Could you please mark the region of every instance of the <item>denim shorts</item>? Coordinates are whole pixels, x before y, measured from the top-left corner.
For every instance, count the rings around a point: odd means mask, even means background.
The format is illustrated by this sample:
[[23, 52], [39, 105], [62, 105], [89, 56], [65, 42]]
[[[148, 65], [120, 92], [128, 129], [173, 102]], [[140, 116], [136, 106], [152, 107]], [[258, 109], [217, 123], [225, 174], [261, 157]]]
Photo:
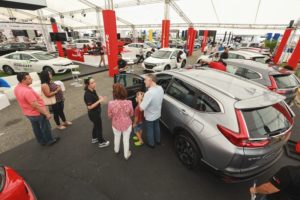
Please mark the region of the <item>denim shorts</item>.
[[134, 127], [133, 131], [134, 129], [134, 133], [136, 133], [142, 130], [143, 126], [143, 123], [139, 123]]

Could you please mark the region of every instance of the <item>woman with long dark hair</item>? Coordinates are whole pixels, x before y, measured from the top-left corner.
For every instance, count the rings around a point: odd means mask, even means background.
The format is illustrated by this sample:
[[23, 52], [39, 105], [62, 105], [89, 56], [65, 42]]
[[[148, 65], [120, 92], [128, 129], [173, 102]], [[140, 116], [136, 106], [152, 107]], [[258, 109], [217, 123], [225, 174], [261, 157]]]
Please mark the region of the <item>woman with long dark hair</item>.
[[[43, 93], [46, 97], [51, 97], [55, 96], [56, 100], [56, 104], [51, 105], [52, 111], [54, 115], [54, 119], [57, 126], [57, 128], [61, 130], [66, 129], [66, 125], [67, 126], [72, 124], [72, 122], [66, 120], [66, 118], [64, 112], [64, 97], [60, 86], [56, 84], [52, 81], [52, 76], [51, 72], [45, 70], [43, 71], [42, 71], [40, 75], [41, 83], [41, 89]], [[63, 123], [61, 125], [60, 120], [61, 119]]]
[[100, 148], [109, 146], [109, 141], [105, 141], [103, 137], [101, 113], [101, 103], [105, 101], [106, 101], [106, 97], [98, 96], [96, 90], [95, 91], [96, 86], [96, 82], [93, 78], [89, 77], [90, 78], [84, 79], [85, 88], [84, 100], [88, 110], [88, 114], [89, 118], [93, 123], [94, 127], [93, 126], [92, 137], [92, 143], [97, 143], [98, 141]]

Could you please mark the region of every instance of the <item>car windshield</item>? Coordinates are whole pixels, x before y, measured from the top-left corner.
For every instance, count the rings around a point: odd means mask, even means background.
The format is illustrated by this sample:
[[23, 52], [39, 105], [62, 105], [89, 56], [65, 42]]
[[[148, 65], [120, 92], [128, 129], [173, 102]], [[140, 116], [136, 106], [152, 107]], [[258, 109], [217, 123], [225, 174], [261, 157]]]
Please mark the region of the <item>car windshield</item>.
[[39, 60], [50, 60], [54, 58], [54, 56], [50, 54], [44, 53], [33, 53], [32, 55]]
[[267, 134], [268, 135], [270, 136], [279, 134], [283, 132], [288, 129], [291, 125], [287, 118], [283, 113], [281, 110], [285, 110], [288, 114], [288, 112], [285, 107], [284, 104], [279, 103], [272, 106], [248, 110], [243, 110], [242, 112], [246, 123], [250, 138], [265, 138]]
[[278, 89], [282, 89], [293, 88], [298, 87], [299, 84], [297, 80], [293, 74], [285, 74], [283, 75], [279, 75], [273, 76], [277, 85]]
[[155, 58], [164, 59], [168, 59], [170, 56], [172, 52], [170, 51], [157, 51], [153, 53], [151, 57]]

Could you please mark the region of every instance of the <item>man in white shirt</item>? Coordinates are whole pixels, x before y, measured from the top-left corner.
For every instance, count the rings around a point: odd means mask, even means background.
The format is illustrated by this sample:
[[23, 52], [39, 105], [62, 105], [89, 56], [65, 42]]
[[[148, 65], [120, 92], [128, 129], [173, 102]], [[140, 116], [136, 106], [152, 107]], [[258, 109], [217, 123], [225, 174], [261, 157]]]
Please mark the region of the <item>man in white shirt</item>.
[[164, 92], [162, 88], [162, 87], [156, 84], [156, 76], [153, 74], [147, 74], [145, 77], [145, 85], [148, 89], [144, 96], [142, 101], [142, 96], [138, 96], [138, 100], [139, 106], [141, 111], [144, 111], [145, 122], [147, 135], [148, 146], [154, 149], [155, 143], [159, 145], [161, 141], [160, 140], [160, 130], [159, 119], [161, 116], [162, 100], [163, 102]]

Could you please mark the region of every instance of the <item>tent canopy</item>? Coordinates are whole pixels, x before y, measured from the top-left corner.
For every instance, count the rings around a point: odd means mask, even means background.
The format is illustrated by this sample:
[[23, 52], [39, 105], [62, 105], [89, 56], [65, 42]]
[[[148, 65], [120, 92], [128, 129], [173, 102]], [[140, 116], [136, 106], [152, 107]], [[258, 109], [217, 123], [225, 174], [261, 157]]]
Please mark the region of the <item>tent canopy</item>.
[[[178, 24], [183, 27], [189, 25], [182, 16], [184, 15], [194, 24], [200, 28], [203, 23], [207, 24], [207, 27], [216, 27], [219, 25], [232, 24], [232, 27], [240, 28], [241, 25], [247, 25], [247, 28], [261, 24], [269, 25], [264, 29], [272, 29], [272, 24], [276, 30], [279, 26], [282, 31], [286, 25], [287, 26], [290, 20], [295, 20], [299, 18], [300, 0], [294, 0], [277, 1], [271, 0], [218, 0], [171, 0], [180, 10], [170, 7], [169, 17], [171, 21], [171, 25]], [[43, 14], [49, 23], [49, 16], [54, 17], [57, 21], [65, 26], [71, 27], [75, 29], [94, 29], [98, 26], [97, 17], [95, 6], [99, 8], [105, 9], [104, 0], [47, 0], [47, 8], [42, 9]], [[124, 20], [117, 21], [117, 25], [123, 25], [124, 28], [131, 28], [130, 24], [136, 25], [139, 28], [159, 27], [164, 17], [164, 0], [114, 0], [113, 2], [117, 17]], [[12, 15], [19, 20], [38, 23], [37, 15], [37, 11], [20, 10], [14, 9], [0, 8], [0, 20], [8, 21], [8, 18]], [[102, 16], [100, 12], [100, 24], [103, 25]], [[60, 16], [64, 16], [62, 20]]]

